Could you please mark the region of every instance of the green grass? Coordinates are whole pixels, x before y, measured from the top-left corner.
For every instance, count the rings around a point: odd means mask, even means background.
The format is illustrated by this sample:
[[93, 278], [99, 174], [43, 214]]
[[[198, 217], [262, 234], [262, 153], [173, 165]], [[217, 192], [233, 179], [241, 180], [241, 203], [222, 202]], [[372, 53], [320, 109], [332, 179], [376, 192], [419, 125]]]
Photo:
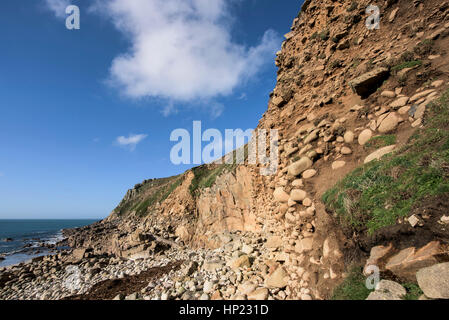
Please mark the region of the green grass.
[[430, 54], [434, 52], [434, 41], [429, 39], [426, 39], [419, 43], [414, 49], [414, 53], [415, 53], [421, 56], [425, 56]]
[[412, 68], [416, 66], [420, 66], [424, 63], [420, 60], [412, 60], [414, 61], [410, 61], [402, 62], [402, 63], [397, 65], [393, 67], [392, 66], [392, 71], [397, 72], [404, 69], [408, 68]]
[[413, 283], [404, 283], [406, 284], [402, 284], [407, 291], [407, 293], [405, 297], [404, 296], [404, 300], [418, 300], [419, 298], [423, 293], [423, 292], [417, 284]]
[[[363, 267], [359, 266], [353, 266], [349, 268], [348, 275], [340, 285], [334, 289], [331, 299], [334, 300], [366, 300], [370, 293], [374, 291], [366, 288], [366, 277], [362, 274]], [[403, 300], [418, 300], [423, 293], [419, 286], [414, 283], [403, 283], [402, 286], [406, 289], [407, 293]]]
[[[428, 110], [424, 123], [426, 128], [418, 130], [406, 145], [396, 152], [386, 156], [379, 161], [374, 161], [356, 169], [324, 194], [322, 199], [328, 209], [336, 213], [340, 224], [347, 233], [366, 233], [371, 234], [384, 227], [396, 225], [398, 218], [408, 217], [412, 208], [420, 203], [424, 198], [449, 193], [449, 92], [448, 90], [439, 101], [428, 106]], [[392, 137], [386, 137], [384, 142], [392, 143]]]
[[322, 30], [319, 35], [319, 36], [322, 41], [326, 41], [328, 40], [330, 35], [330, 31], [327, 29], [323, 30]]
[[327, 41], [328, 40], [330, 35], [330, 31], [327, 29], [325, 29], [320, 32], [315, 32], [311, 37], [312, 40], [316, 39], [320, 38], [319, 39], [323, 41]]
[[340, 68], [342, 65], [341, 61], [337, 60], [332, 61], [329, 65], [329, 68], [332, 69]]
[[358, 58], [354, 58], [351, 65], [351, 68], [355, 69], [359, 66], [362, 61], [361, 59], [357, 57]]
[[375, 150], [384, 147], [396, 144], [396, 136], [394, 135], [385, 135], [383, 136], [379, 136], [371, 138], [365, 145], [365, 149], [371, 150]]
[[349, 7], [347, 9], [348, 12], [351, 12], [358, 9], [358, 5], [356, 1], [353, 1]]
[[341, 284], [333, 291], [332, 300], [366, 300], [366, 299], [372, 291], [366, 288], [366, 279], [363, 275], [362, 271], [362, 267], [358, 266], [354, 266], [350, 268], [348, 276], [344, 280], [342, 284]]
[[[192, 169], [194, 177], [189, 188], [190, 192], [192, 196], [196, 196], [199, 191], [203, 189], [212, 187], [215, 183], [218, 177], [227, 172], [235, 171], [238, 165], [237, 160], [238, 150], [234, 150], [232, 153], [232, 157], [233, 163], [229, 164], [225, 163], [221, 164], [215, 164], [203, 165]], [[243, 148], [243, 161], [247, 161], [249, 152], [248, 147], [248, 143]]]
[[148, 212], [148, 208], [153, 206], [157, 203], [161, 203], [166, 200], [175, 189], [181, 185], [183, 179], [179, 176], [175, 181], [166, 185], [159, 187], [156, 191], [152, 193], [143, 201], [138, 203], [134, 206], [133, 210], [135, 210], [137, 215], [141, 217], [146, 216]]
[[193, 179], [189, 188], [191, 195], [195, 196], [199, 190], [212, 187], [215, 183], [217, 178], [225, 172], [233, 170], [236, 166], [232, 164], [222, 164], [220, 165], [205, 165], [192, 169], [195, 175]]

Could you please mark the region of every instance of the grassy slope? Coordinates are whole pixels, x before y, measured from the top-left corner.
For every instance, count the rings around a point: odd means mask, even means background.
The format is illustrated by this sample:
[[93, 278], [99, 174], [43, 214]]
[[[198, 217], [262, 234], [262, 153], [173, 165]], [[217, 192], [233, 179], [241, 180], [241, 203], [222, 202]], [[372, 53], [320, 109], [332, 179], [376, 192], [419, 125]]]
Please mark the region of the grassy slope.
[[[141, 186], [138, 190], [137, 196], [127, 201], [122, 201], [114, 211], [120, 216], [125, 216], [135, 211], [138, 216], [143, 217], [149, 214], [157, 203], [161, 203], [168, 198], [175, 189], [181, 185], [184, 175], [154, 180], [153, 180]], [[237, 164], [235, 164], [236, 154], [236, 150], [233, 153], [234, 164], [212, 164], [199, 166], [192, 169], [194, 177], [189, 188], [190, 192], [193, 197], [197, 196], [199, 192], [203, 189], [212, 187], [215, 183], [218, 177], [227, 172], [230, 172], [236, 169]], [[248, 151], [245, 145], [244, 152], [244, 159], [246, 159]]]
[[115, 210], [119, 216], [125, 216], [134, 211], [141, 217], [145, 216], [150, 212], [149, 208], [153, 207], [157, 203], [163, 202], [182, 182], [184, 176], [175, 176], [175, 177], [153, 180], [143, 185], [139, 188], [137, 196], [127, 201], [122, 201]]
[[[372, 233], [378, 229], [396, 224], [397, 220], [408, 216], [412, 207], [427, 196], [436, 196], [449, 192], [449, 90], [442, 97], [439, 101], [428, 106], [425, 122], [425, 128], [417, 131], [412, 137], [408, 143], [395, 153], [356, 169], [323, 195], [323, 201], [327, 207], [336, 213], [340, 223], [346, 231]], [[387, 144], [392, 142], [392, 138], [387, 138]]]

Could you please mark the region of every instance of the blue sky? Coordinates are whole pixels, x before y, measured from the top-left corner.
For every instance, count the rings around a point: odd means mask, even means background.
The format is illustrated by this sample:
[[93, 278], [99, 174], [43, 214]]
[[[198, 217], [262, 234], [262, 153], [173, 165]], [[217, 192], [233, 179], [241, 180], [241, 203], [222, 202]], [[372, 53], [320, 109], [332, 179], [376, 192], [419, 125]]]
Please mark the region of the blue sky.
[[[201, 121], [203, 128], [232, 129], [254, 129], [267, 107], [268, 95], [276, 82], [275, 52], [280, 49], [283, 34], [287, 33], [303, 1], [285, 0], [281, 2], [269, 0], [72, 0], [3, 0], [0, 4], [0, 38], [2, 42], [0, 59], [0, 219], [55, 218], [104, 218], [116, 206], [128, 189], [145, 179], [170, 176], [182, 173], [192, 165], [175, 166], [170, 161], [170, 151], [175, 143], [170, 141], [170, 133], [177, 128], [192, 130], [192, 121]], [[81, 30], [68, 30], [65, 26], [65, 13], [59, 9], [70, 3], [80, 6]]]

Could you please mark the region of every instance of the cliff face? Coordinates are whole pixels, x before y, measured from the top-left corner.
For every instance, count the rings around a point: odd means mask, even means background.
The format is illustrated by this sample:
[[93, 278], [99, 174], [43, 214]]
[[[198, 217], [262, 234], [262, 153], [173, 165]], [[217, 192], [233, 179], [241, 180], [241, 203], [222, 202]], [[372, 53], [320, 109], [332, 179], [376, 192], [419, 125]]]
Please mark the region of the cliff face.
[[[369, 162], [404, 146], [415, 131], [423, 127], [427, 105], [440, 97], [447, 84], [449, 67], [445, 50], [448, 46], [448, 1], [381, 1], [361, 0], [319, 1], [307, 0], [304, 4], [277, 56], [278, 75], [277, 84], [270, 97], [267, 110], [259, 124], [258, 129], [278, 129], [280, 134], [280, 168], [275, 176], [260, 176], [259, 166], [247, 165], [232, 166], [218, 165], [202, 166], [177, 177], [143, 182], [130, 191], [101, 227], [111, 231], [100, 237], [73, 236], [70, 243], [75, 246], [90, 246], [122, 256], [144, 254], [151, 245], [147, 238], [154, 234], [193, 247], [218, 247], [227, 241], [226, 234], [237, 231], [255, 233], [270, 244], [277, 239], [282, 239], [282, 243], [273, 250], [282, 254], [282, 259], [270, 257], [288, 271], [291, 298], [302, 297], [306, 288], [313, 298], [329, 298], [333, 289], [345, 276], [345, 264], [362, 261], [375, 245], [387, 243], [397, 236], [382, 234], [368, 241], [366, 228], [347, 227], [343, 222], [350, 218], [354, 225], [388, 227], [407, 220], [409, 212], [401, 211], [403, 215], [377, 219], [370, 210], [362, 212], [372, 219], [358, 221], [353, 207], [366, 190], [355, 186], [341, 193], [340, 207], [332, 206], [332, 195], [328, 191], [349, 173]], [[380, 11], [380, 28], [370, 30], [366, 24], [366, 7], [376, 4]], [[394, 207], [395, 203], [379, 202], [381, 207]], [[401, 245], [408, 246], [415, 242], [410, 240]], [[342, 212], [355, 214], [342, 217]]]

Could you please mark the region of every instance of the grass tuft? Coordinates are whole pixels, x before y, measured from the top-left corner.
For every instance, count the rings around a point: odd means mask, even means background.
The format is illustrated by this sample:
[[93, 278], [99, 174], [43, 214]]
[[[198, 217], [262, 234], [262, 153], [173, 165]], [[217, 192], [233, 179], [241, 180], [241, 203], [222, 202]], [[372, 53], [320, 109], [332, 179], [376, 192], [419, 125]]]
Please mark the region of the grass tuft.
[[396, 136], [394, 135], [385, 135], [383, 136], [379, 136], [371, 138], [365, 145], [365, 149], [372, 150], [380, 149], [380, 148], [396, 144]]
[[406, 284], [402, 284], [407, 291], [406, 297], [405, 295], [404, 300], [418, 300], [420, 296], [424, 294], [420, 287], [417, 284], [413, 283], [404, 283]]
[[407, 68], [412, 68], [416, 66], [420, 66], [424, 63], [420, 60], [413, 60], [415, 61], [410, 61], [404, 62], [400, 64], [393, 67], [392, 70], [393, 72], [397, 72]]
[[196, 195], [198, 191], [203, 189], [212, 187], [215, 183], [217, 178], [225, 172], [233, 170], [236, 165], [222, 164], [220, 165], [205, 165], [192, 169], [195, 175], [193, 179], [189, 188], [190, 193], [194, 196]]
[[366, 279], [363, 275], [362, 271], [362, 267], [358, 266], [354, 266], [350, 268], [348, 276], [344, 280], [342, 284], [341, 284], [333, 291], [332, 300], [366, 300], [366, 299], [372, 291], [366, 288]]

